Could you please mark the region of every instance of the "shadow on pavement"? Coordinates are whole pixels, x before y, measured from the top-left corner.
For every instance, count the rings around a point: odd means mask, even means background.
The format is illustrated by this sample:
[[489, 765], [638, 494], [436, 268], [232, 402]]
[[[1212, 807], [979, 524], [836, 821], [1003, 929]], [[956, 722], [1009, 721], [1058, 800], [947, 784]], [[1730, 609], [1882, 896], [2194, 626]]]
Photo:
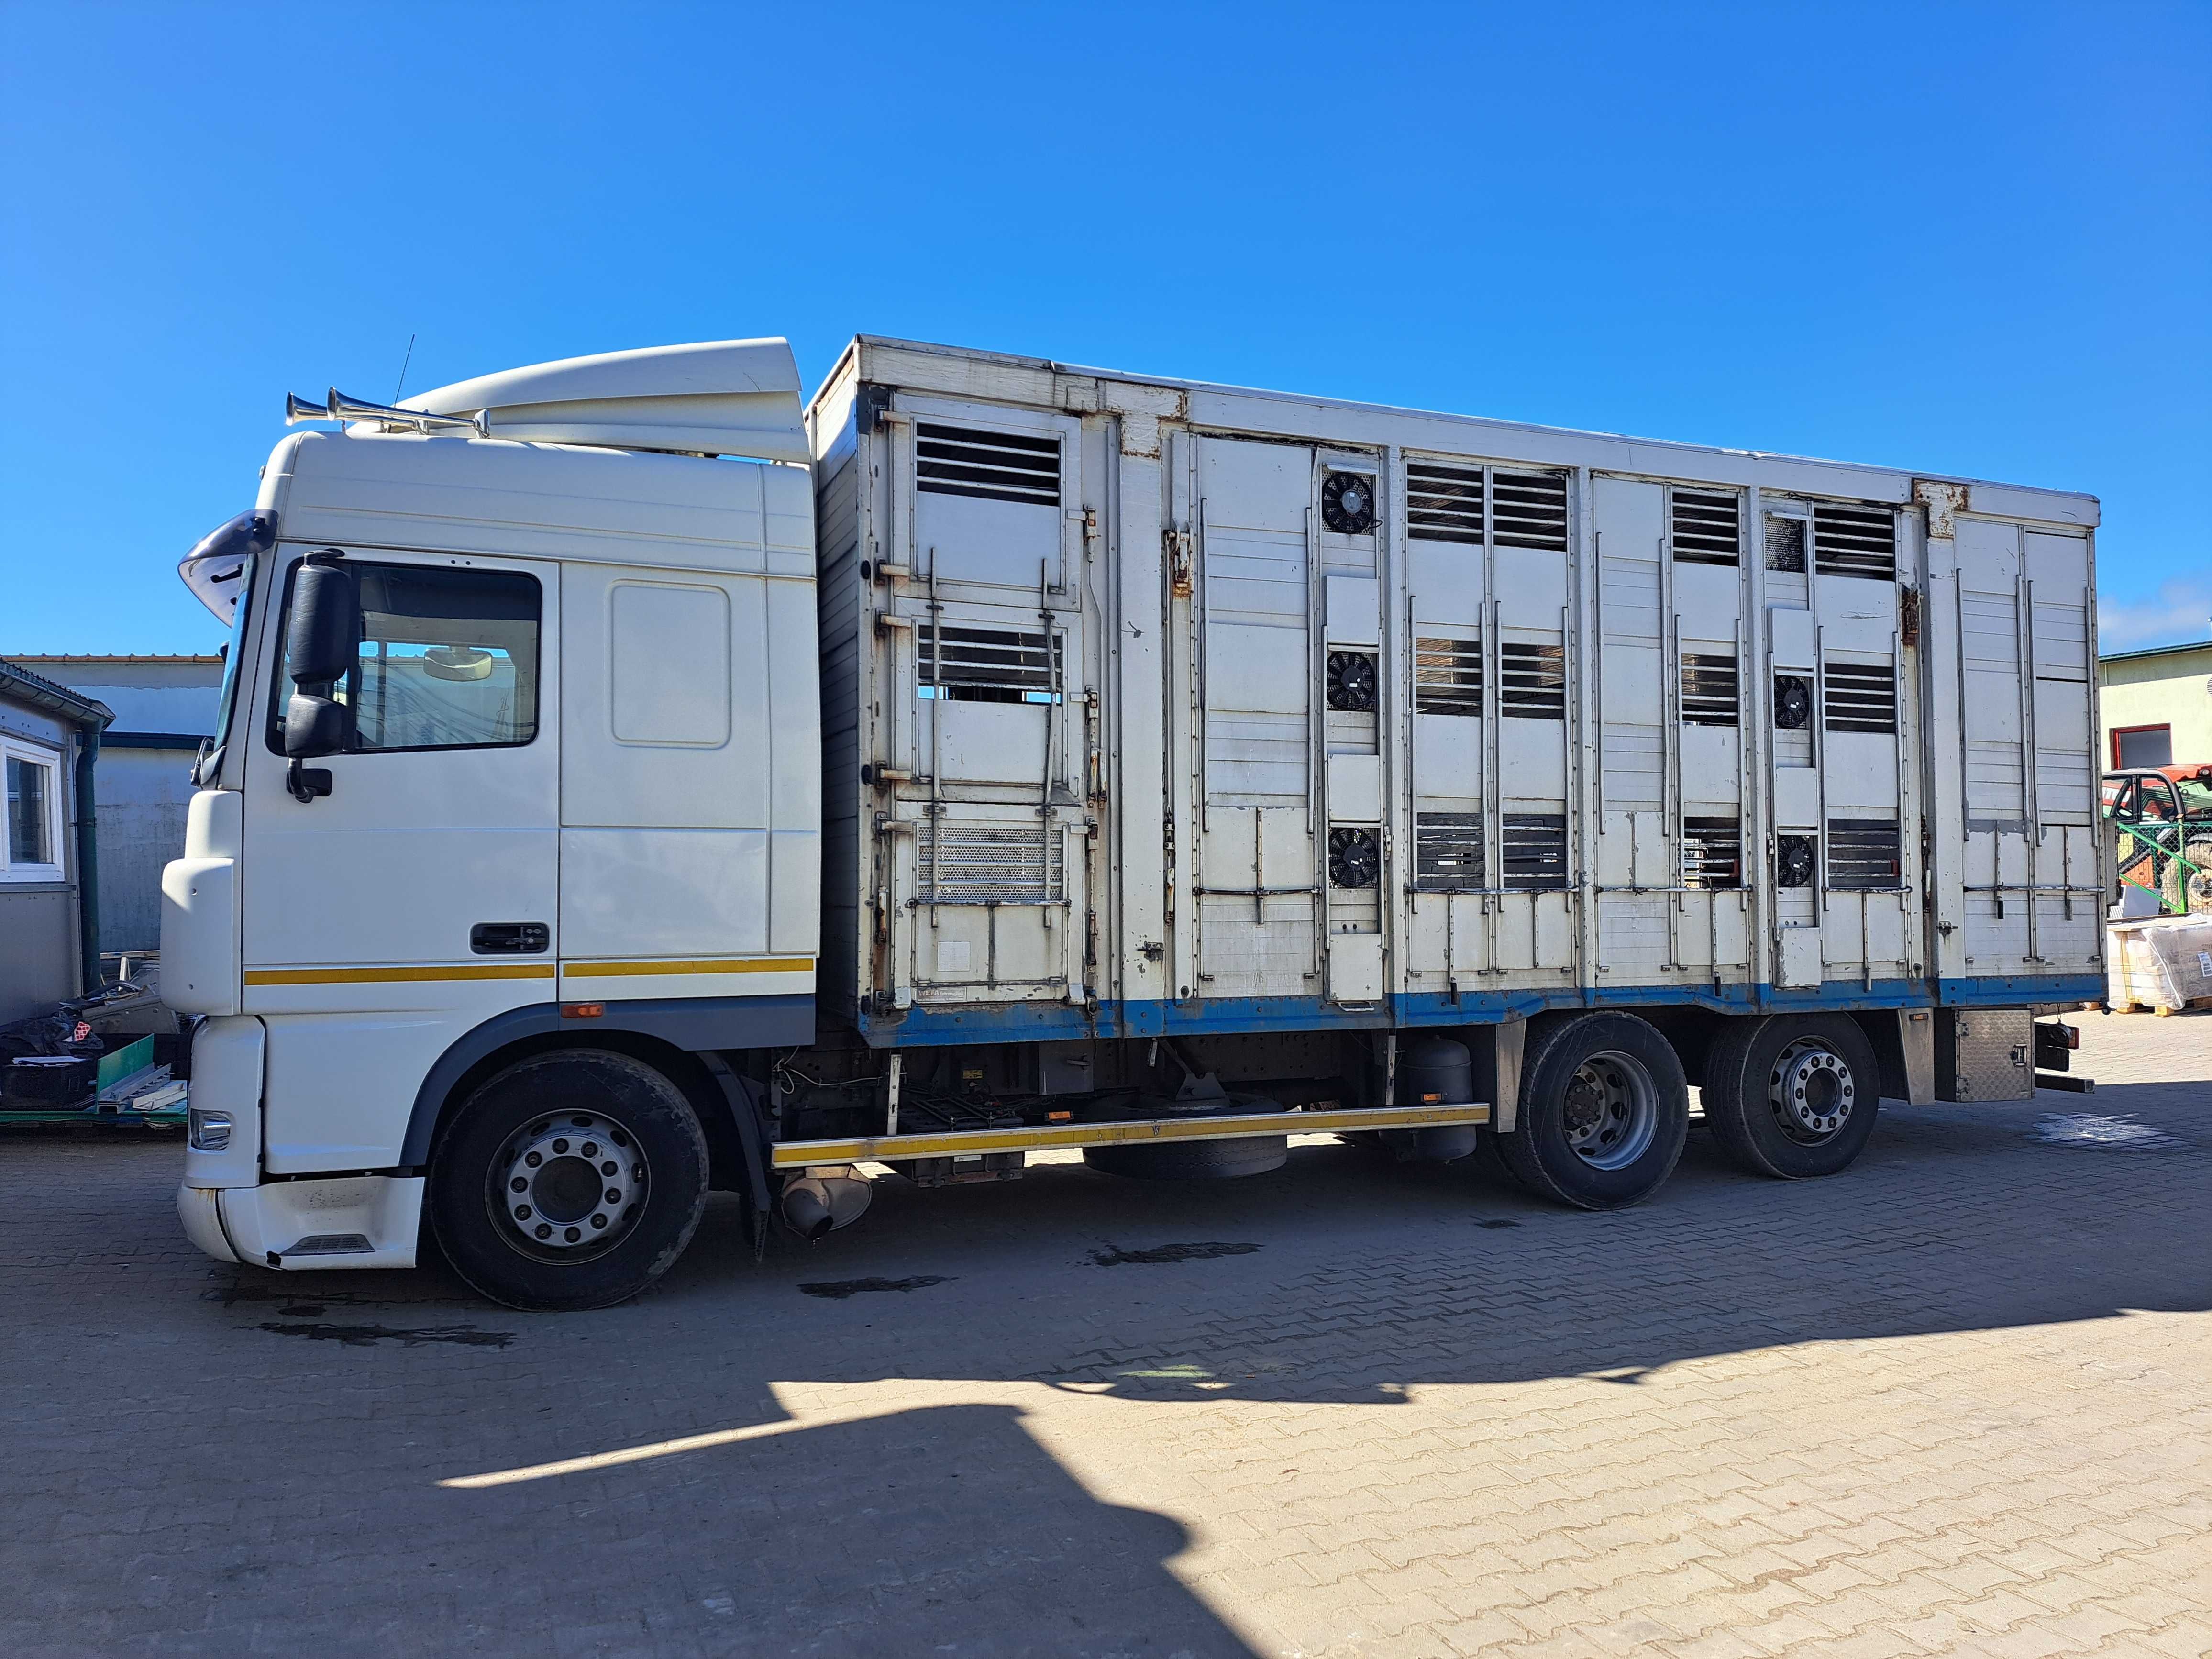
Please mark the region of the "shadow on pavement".
[[[1674, 1182], [1644, 1207], [1595, 1216], [1546, 1208], [1463, 1166], [1400, 1166], [1351, 1146], [1302, 1145], [1278, 1173], [1219, 1185], [1139, 1185], [1059, 1163], [1013, 1183], [927, 1192], [889, 1182], [867, 1220], [811, 1248], [779, 1238], [756, 1266], [735, 1203], [718, 1200], [690, 1252], [651, 1296], [599, 1314], [536, 1317], [485, 1305], [441, 1274], [282, 1274], [211, 1267], [175, 1239], [167, 1158], [68, 1161], [89, 1185], [27, 1207], [0, 1229], [29, 1340], [0, 1349], [11, 1450], [0, 1480], [13, 1524], [0, 1549], [15, 1595], [0, 1615], [0, 1651], [131, 1652], [545, 1650], [575, 1653], [1237, 1655], [1245, 1647], [1164, 1565], [1185, 1542], [1173, 1522], [1100, 1503], [1039, 1445], [1008, 1404], [920, 1405], [887, 1393], [880, 1417], [793, 1420], [792, 1389], [885, 1382], [1025, 1383], [1136, 1401], [1394, 1404], [1425, 1386], [1578, 1377], [1595, 1387], [1660, 1386], [1670, 1364], [1752, 1350], [2212, 1308], [2212, 1118], [2198, 1090], [2144, 1084], [2002, 1108], [1890, 1109], [1866, 1158], [1840, 1178], [1778, 1184], [1734, 1172], [1698, 1130]], [[2176, 1141], [2159, 1152], [2037, 1141], [2041, 1115], [2087, 1109], [2159, 1123]], [[591, 1467], [473, 1490], [439, 1482], [583, 1457]], [[603, 1455], [695, 1437], [711, 1443], [618, 1461]]]

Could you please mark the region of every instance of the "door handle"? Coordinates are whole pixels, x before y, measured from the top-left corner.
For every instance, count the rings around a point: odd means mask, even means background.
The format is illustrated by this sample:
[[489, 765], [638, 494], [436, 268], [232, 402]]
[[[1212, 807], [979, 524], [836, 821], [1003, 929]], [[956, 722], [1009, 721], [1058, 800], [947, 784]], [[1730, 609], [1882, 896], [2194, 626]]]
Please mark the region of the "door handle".
[[540, 922], [480, 922], [471, 927], [470, 946], [476, 954], [544, 954], [550, 947], [550, 925]]

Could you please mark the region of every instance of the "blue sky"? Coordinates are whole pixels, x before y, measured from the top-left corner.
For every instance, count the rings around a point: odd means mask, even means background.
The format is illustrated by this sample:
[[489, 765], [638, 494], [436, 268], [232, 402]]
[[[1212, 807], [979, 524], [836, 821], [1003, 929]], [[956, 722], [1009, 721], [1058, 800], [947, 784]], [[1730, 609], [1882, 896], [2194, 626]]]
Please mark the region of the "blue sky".
[[2106, 649], [2206, 636], [2212, 599], [2212, 5], [1074, 8], [436, 5], [47, 6], [0, 0], [0, 653], [211, 650], [218, 631], [173, 575], [191, 542], [250, 501], [288, 390], [390, 398], [411, 334], [410, 390], [528, 362], [657, 343], [786, 333], [811, 386], [853, 331], [899, 334], [1138, 370], [2094, 491], [2106, 503], [2100, 556]]

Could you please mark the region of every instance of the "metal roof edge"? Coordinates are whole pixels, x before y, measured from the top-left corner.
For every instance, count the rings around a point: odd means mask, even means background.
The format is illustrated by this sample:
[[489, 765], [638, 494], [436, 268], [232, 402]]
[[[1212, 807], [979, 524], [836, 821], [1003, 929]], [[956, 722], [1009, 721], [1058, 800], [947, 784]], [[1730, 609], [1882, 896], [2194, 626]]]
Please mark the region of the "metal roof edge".
[[77, 725], [97, 732], [105, 730], [116, 717], [105, 704], [70, 690], [6, 659], [0, 659], [0, 692], [73, 720]]
[[1363, 413], [1449, 422], [1478, 428], [1649, 446], [1680, 452], [1790, 463], [1895, 477], [2007, 489], [2102, 505], [2094, 493], [1874, 464], [1680, 441], [1430, 410], [1310, 393], [1300, 393], [1111, 369], [1030, 356], [856, 333], [839, 359], [861, 346], [876, 346], [939, 356], [963, 358], [1062, 375], [1088, 377], [1170, 389], [1246, 398], [1285, 404], [1324, 404]]
[[2191, 652], [2212, 651], [2212, 638], [2120, 652], [2099, 653], [2098, 663], [2134, 660]]

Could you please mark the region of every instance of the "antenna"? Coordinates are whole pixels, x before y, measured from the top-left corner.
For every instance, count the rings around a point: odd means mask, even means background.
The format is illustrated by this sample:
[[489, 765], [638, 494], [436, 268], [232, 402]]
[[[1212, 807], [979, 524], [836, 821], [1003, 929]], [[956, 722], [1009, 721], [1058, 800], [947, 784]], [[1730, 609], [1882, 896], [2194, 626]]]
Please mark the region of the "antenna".
[[403, 393], [405, 376], [411, 361], [411, 353], [417, 337], [411, 331], [392, 402], [398, 404]]

